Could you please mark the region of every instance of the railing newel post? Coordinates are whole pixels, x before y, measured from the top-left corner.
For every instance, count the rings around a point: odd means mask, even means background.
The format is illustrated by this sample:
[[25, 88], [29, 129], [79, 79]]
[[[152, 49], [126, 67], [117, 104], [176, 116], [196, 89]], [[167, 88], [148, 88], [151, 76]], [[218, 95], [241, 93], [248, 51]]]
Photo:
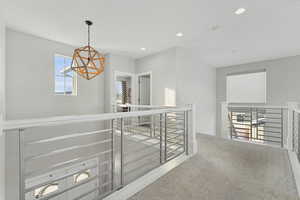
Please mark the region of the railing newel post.
[[297, 114], [297, 119], [298, 123], [296, 124], [298, 124], [297, 131], [297, 141], [298, 139], [297, 144], [298, 142], [297, 147], [298, 147], [297, 150], [297, 156], [300, 161], [300, 136], [299, 138], [300, 134], [300, 127], [299, 129], [300, 125], [300, 119], [299, 115], [300, 115], [298, 112]]
[[292, 151], [295, 151], [295, 111], [293, 108], [292, 115]]
[[252, 136], [253, 132], [253, 129], [252, 131], [253, 127], [253, 123], [252, 125], [253, 117], [253, 109], [254, 108], [250, 107], [250, 132], [251, 142], [253, 138], [253, 134]]
[[162, 157], [162, 142], [163, 138], [162, 131], [162, 122], [163, 116], [161, 115], [163, 115], [161, 112], [160, 117], [160, 164], [164, 163], [163, 162]]
[[259, 126], [259, 119], [258, 110], [260, 110], [256, 107], [255, 111], [256, 113], [256, 138], [258, 141], [259, 137], [259, 128], [258, 130]]
[[18, 133], [19, 147], [19, 194], [20, 200], [25, 200], [25, 164], [24, 145], [24, 133], [25, 129], [18, 129]]
[[167, 159], [167, 113], [165, 113], [165, 139], [164, 144], [165, 142], [164, 146], [165, 144], [164, 153], [164, 159], [166, 163]]
[[281, 108], [281, 145], [282, 149], [284, 146], [284, 142], [283, 139], [284, 141], [283, 134], [283, 108]]
[[233, 119], [232, 116], [233, 118], [232, 110], [232, 108], [231, 110], [229, 106], [228, 109], [230, 112], [230, 137], [232, 141], [233, 135]]
[[121, 129], [120, 127], [121, 133], [121, 145], [120, 143], [121, 147], [120, 146], [121, 151], [120, 156], [121, 156], [120, 161], [121, 162], [120, 177], [121, 181], [120, 179], [121, 187], [125, 186], [124, 185], [124, 123], [123, 118], [119, 119], [121, 120]]
[[184, 128], [185, 132], [184, 137], [184, 148], [187, 156], [188, 154], [189, 156], [189, 140], [188, 136], [189, 138], [188, 129], [189, 131], [188, 126], [189, 123], [188, 118], [188, 111], [184, 111]]
[[113, 192], [114, 188], [114, 179], [115, 163], [114, 148], [114, 119], [112, 119], [111, 122], [111, 189]]

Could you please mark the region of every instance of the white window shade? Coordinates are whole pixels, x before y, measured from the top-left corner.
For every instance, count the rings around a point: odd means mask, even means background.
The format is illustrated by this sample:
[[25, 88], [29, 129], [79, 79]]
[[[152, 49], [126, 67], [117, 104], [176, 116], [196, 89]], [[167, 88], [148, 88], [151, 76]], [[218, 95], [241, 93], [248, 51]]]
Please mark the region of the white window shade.
[[227, 77], [227, 102], [232, 103], [266, 103], [266, 73], [265, 71], [263, 72], [259, 72], [243, 74], [229, 75]]

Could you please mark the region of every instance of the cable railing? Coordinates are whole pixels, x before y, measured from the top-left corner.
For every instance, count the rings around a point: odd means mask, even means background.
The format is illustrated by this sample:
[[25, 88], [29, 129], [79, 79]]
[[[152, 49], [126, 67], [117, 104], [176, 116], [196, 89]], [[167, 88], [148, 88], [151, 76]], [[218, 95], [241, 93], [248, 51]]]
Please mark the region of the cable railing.
[[[124, 104], [114, 104], [113, 107], [113, 111], [116, 112], [133, 112], [142, 111], [153, 110], [162, 109], [177, 108], [174, 106], [168, 106], [148, 105], [144, 105]], [[139, 128], [143, 128], [151, 137], [155, 136], [158, 131], [158, 127], [156, 124], [157, 120], [151, 116], [140, 116], [138, 119], [138, 121], [136, 123], [140, 125]]]
[[[188, 155], [192, 148], [190, 129], [191, 107], [180, 108], [156, 109], [141, 111], [79, 116], [59, 117], [42, 119], [10, 121], [4, 123], [5, 134], [13, 134], [17, 136], [18, 156], [19, 160], [18, 164], [19, 192], [20, 200], [30, 200], [37, 199], [41, 200], [57, 198], [70, 200], [93, 199], [101, 199], [130, 183], [154, 169], [181, 155]], [[146, 117], [152, 121], [141, 121], [141, 117]]]
[[286, 107], [272, 106], [228, 106], [228, 117], [230, 126], [230, 135], [231, 139], [235, 139], [240, 140], [277, 146], [284, 147], [284, 144], [286, 136], [286, 118], [287, 109]]

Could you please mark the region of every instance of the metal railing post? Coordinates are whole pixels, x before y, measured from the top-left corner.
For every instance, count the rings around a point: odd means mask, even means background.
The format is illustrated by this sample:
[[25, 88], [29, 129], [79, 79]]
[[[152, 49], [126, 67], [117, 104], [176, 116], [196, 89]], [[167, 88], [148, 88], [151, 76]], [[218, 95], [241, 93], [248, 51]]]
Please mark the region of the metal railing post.
[[293, 109], [292, 114], [292, 150], [295, 151], [295, 112]]
[[259, 137], [259, 128], [258, 130], [259, 126], [259, 119], [258, 110], [260, 109], [256, 108], [256, 138], [258, 141]]
[[114, 188], [114, 179], [115, 163], [114, 148], [114, 119], [112, 119], [111, 122], [111, 189], [113, 192]]
[[121, 156], [120, 160], [121, 164], [120, 175], [121, 181], [120, 179], [121, 187], [124, 185], [124, 123], [123, 118], [119, 119], [121, 120], [121, 129], [120, 127], [121, 132], [121, 136], [120, 140], [121, 138], [120, 151], [121, 149], [120, 158]]
[[160, 119], [159, 117], [160, 121], [160, 164], [164, 163], [163, 162], [162, 157], [162, 141], [163, 143], [162, 139], [163, 141], [162, 130], [162, 119], [163, 117], [161, 113], [160, 115]]
[[230, 120], [229, 118], [230, 122], [230, 137], [232, 141], [233, 135], [233, 120], [232, 116], [233, 118], [232, 109], [231, 111], [229, 107], [228, 109], [230, 112]]
[[153, 132], [153, 136], [156, 137], [156, 129], [155, 116], [153, 116], [153, 122], [152, 120], [153, 130], [152, 128]]
[[252, 113], [253, 115], [252, 110], [252, 106], [250, 109], [250, 132], [251, 142], [253, 138], [253, 134], [252, 136], [253, 132], [252, 128], [253, 128], [252, 122], [253, 118]]
[[20, 200], [25, 200], [25, 168], [24, 159], [25, 161], [24, 154], [24, 129], [20, 129], [18, 130], [19, 148], [19, 194]]
[[297, 156], [300, 162], [300, 136], [299, 138], [300, 134], [300, 127], [299, 129], [300, 125], [300, 119], [299, 115], [300, 115], [299, 113], [297, 113], [298, 127], [298, 132], [297, 130], [298, 138], [298, 142], [297, 140], [298, 143]]
[[165, 139], [164, 144], [165, 142], [164, 146], [165, 144], [164, 153], [164, 159], [166, 163], [167, 159], [167, 113], [165, 113]]
[[281, 107], [281, 145], [282, 149], [284, 145], [283, 142], [283, 110]]
[[186, 154], [187, 156], [189, 153], [189, 140], [188, 136], [189, 138], [188, 129], [189, 131], [188, 126], [189, 123], [188, 118], [188, 111], [185, 111], [184, 114], [184, 125], [185, 129], [184, 127], [185, 132], [184, 137], [184, 142], [185, 148], [184, 146]]

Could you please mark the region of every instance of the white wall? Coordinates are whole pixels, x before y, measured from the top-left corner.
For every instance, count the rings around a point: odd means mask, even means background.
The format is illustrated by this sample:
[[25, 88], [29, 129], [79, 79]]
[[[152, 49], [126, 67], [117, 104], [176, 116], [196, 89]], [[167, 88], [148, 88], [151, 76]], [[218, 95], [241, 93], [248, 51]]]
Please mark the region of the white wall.
[[[134, 59], [126, 56], [113, 54], [107, 54], [106, 57], [105, 78], [105, 112], [111, 112], [112, 110], [113, 97], [115, 88], [114, 85], [114, 75], [116, 71], [128, 73], [135, 74], [135, 66]], [[134, 90], [132, 94], [133, 99], [134, 101]]]
[[139, 59], [136, 62], [136, 72], [139, 73], [150, 71], [152, 71], [153, 93], [153, 105], [165, 105], [166, 99], [168, 95], [166, 88], [175, 91], [176, 104], [179, 105], [196, 104], [196, 125], [197, 123], [196, 132], [213, 135], [215, 134], [215, 111], [216, 113], [215, 104], [216, 99], [215, 76], [215, 69], [199, 61], [200, 52], [195, 48], [172, 48], [156, 54]]
[[102, 74], [92, 80], [88, 81], [78, 76], [78, 96], [72, 96], [55, 95], [54, 88], [54, 56], [56, 53], [68, 56], [72, 56], [75, 47], [40, 38], [19, 32], [7, 29], [6, 46], [6, 61], [7, 65], [6, 76], [6, 113], [7, 119], [18, 119], [67, 115], [99, 113], [103, 112], [104, 108], [104, 74]]
[[167, 50], [166, 50], [159, 53], [142, 58], [136, 60], [136, 73], [152, 72], [152, 105], [167, 105], [168, 102], [172, 102], [172, 97], [176, 103], [176, 48], [172, 48]]
[[201, 133], [205, 134], [214, 135], [216, 134], [216, 108], [215, 104], [216, 100], [216, 69], [202, 62], [199, 58], [201, 56], [201, 52], [196, 48], [177, 48], [177, 68], [176, 72], [177, 76], [177, 105], [196, 104], [196, 129], [197, 133]]
[[[8, 29], [6, 31], [6, 116], [8, 120], [13, 119], [18, 119], [44, 117], [63, 115], [70, 115], [100, 113], [104, 110], [104, 74], [102, 74], [92, 80], [88, 80], [78, 77], [78, 96], [67, 96], [55, 95], [54, 88], [54, 56], [56, 53], [68, 56], [72, 56], [74, 47], [15, 31]], [[5, 151], [0, 151], [6, 154], [5, 162], [0, 162], [6, 165], [6, 181], [6, 199], [18, 199], [18, 169], [18, 153], [17, 132], [6, 134], [5, 142], [9, 145], [6, 145]], [[51, 134], [52, 136], [63, 133], [78, 131], [90, 127], [86, 124], [77, 127], [73, 126], [66, 131], [60, 126], [58, 130], [47, 131], [45, 128], [39, 131], [45, 136]], [[91, 125], [93, 130], [97, 130], [103, 124], [98, 123]], [[31, 130], [27, 130], [26, 137]], [[42, 152], [40, 149], [35, 152]]]
[[[5, 92], [4, 87], [5, 89], [5, 75], [4, 77], [5, 71], [5, 28], [3, 20], [1, 14], [1, 8], [0, 11], [0, 121], [2, 120], [2, 117], [5, 111], [4, 106], [4, 99]], [[0, 122], [0, 178], [0, 200], [5, 200], [5, 136], [3, 131], [2, 133], [2, 127]]]

